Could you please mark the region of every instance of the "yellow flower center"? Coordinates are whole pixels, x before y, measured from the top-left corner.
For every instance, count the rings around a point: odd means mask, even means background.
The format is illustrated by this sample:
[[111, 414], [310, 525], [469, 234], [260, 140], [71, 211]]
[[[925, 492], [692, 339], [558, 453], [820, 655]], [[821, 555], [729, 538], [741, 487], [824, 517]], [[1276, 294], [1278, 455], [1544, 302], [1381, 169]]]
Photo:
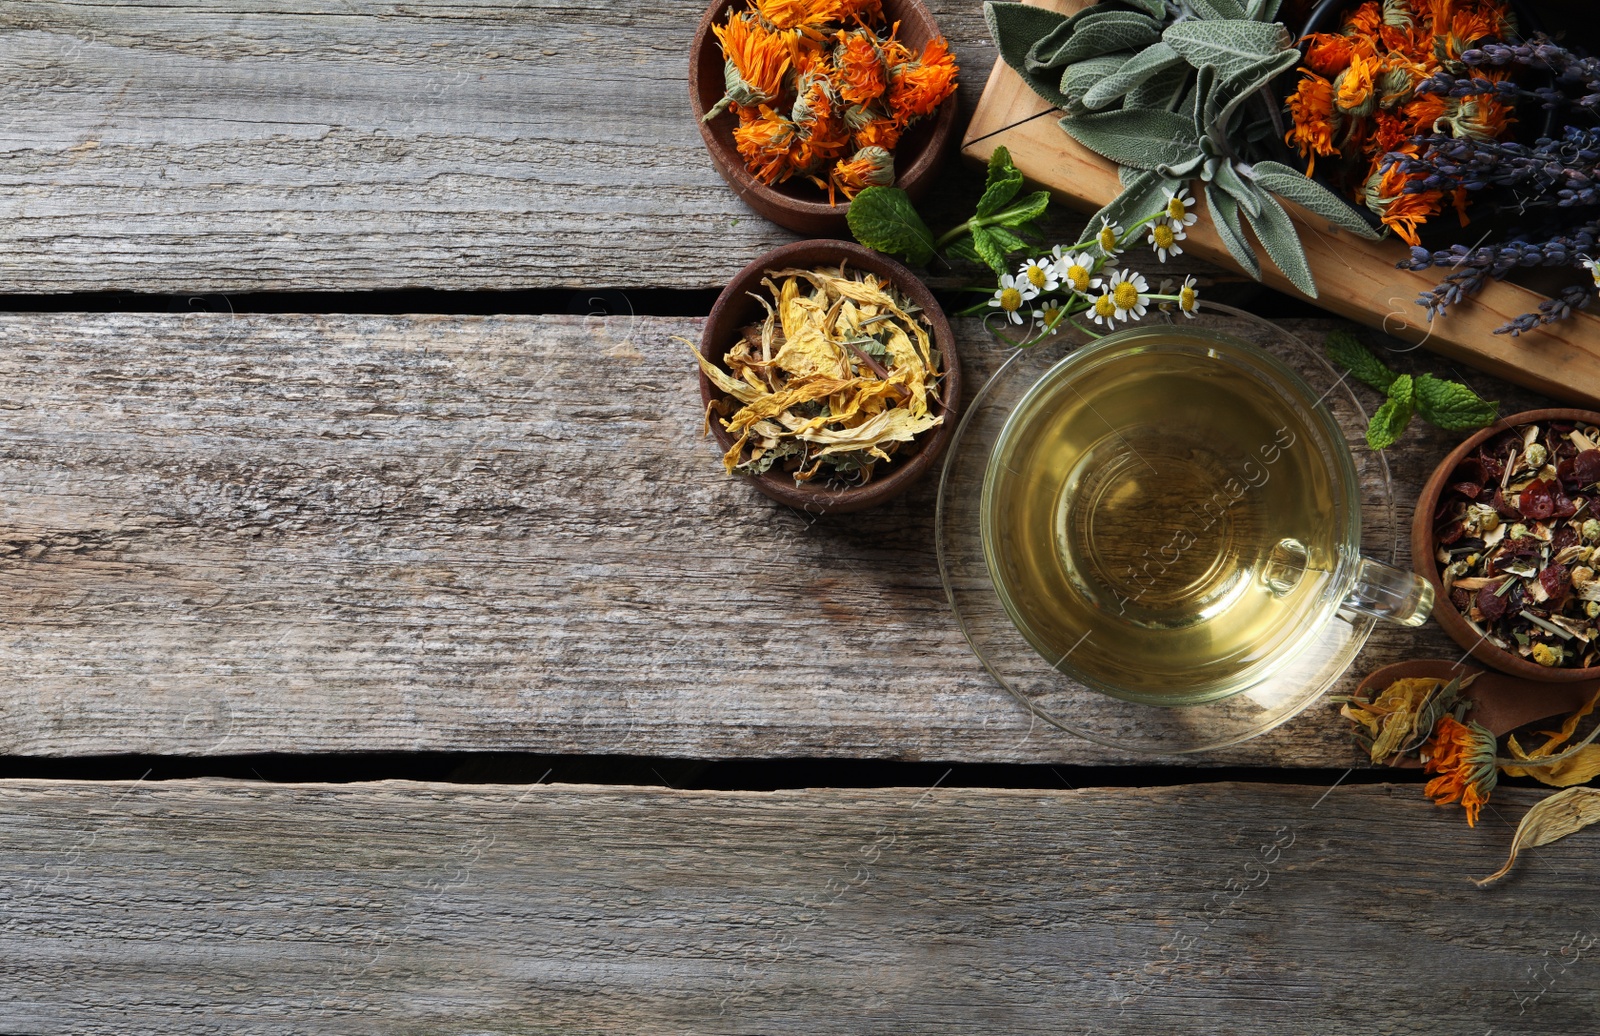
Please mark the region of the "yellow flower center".
[[[1067, 271], [1066, 280], [1075, 291], [1085, 292], [1089, 289], [1090, 275], [1089, 270], [1080, 265], [1071, 265]], [[1596, 272], [1596, 281], [1600, 283], [1600, 272]]]
[[1014, 312], [1021, 306], [1022, 300], [1021, 292], [1015, 288], [1005, 288], [1000, 295], [1001, 308], [1008, 312]]
[[1123, 310], [1131, 310], [1138, 304], [1140, 295], [1138, 289], [1130, 282], [1123, 282], [1116, 285], [1113, 292], [1113, 296], [1116, 308]]
[[1186, 214], [1186, 206], [1183, 200], [1175, 196], [1168, 204], [1166, 209], [1166, 213], [1169, 218], [1176, 220], [1180, 220], [1184, 218]]
[[1100, 231], [1098, 237], [1098, 244], [1103, 251], [1110, 252], [1114, 250], [1118, 243], [1118, 236], [1113, 227], [1107, 226]]
[[1103, 294], [1094, 301], [1095, 311], [1101, 318], [1106, 319], [1112, 318], [1115, 314], [1118, 307], [1109, 295]]
[[1026, 268], [1026, 276], [1030, 283], [1036, 288], [1043, 289], [1047, 281], [1047, 274], [1043, 268], [1035, 264], [1031, 265]]
[[1182, 310], [1186, 312], [1193, 312], [1197, 304], [1197, 294], [1194, 288], [1187, 286], [1180, 288], [1179, 297], [1179, 304]]
[[1153, 230], [1153, 239], [1158, 248], [1170, 250], [1176, 242], [1175, 234], [1167, 224], [1159, 224]]

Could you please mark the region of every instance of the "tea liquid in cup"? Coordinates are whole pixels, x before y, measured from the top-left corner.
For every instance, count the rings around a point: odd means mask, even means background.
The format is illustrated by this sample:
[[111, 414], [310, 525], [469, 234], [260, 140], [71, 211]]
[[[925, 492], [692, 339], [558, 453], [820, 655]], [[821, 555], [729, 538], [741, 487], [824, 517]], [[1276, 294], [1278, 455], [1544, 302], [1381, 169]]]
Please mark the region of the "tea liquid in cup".
[[1017, 405], [998, 439], [986, 473], [981, 504], [981, 537], [994, 585], [1011, 619], [1034, 648], [1055, 668], [1112, 696], [1149, 704], [1176, 705], [1209, 702], [1256, 684], [1298, 653], [1343, 606], [1351, 606], [1409, 624], [1426, 619], [1431, 592], [1417, 618], [1346, 599], [1370, 593], [1363, 576], [1405, 580], [1401, 593], [1418, 593], [1410, 576], [1360, 559], [1360, 515], [1353, 461], [1336, 423], [1296, 373], [1259, 348], [1211, 331], [1163, 327], [1126, 331], [1081, 349], [1048, 371]]

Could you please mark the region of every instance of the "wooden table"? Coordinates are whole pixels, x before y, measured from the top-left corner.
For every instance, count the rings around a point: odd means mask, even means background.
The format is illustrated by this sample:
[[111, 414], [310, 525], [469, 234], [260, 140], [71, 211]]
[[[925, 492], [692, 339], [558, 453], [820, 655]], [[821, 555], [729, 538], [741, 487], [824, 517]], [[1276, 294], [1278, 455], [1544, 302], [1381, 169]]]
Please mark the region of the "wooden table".
[[[1415, 779], [1365, 767], [1333, 709], [1319, 706], [1270, 736], [1201, 758], [1146, 759], [1080, 742], [1031, 722], [970, 655], [947, 607], [933, 556], [933, 484], [873, 515], [817, 521], [777, 507], [719, 471], [685, 353], [716, 288], [759, 252], [791, 238], [738, 204], [713, 171], [690, 118], [683, 73], [697, 6], [342, 0], [123, 3], [11, 1], [0, 8], [0, 670], [0, 1032], [1361, 1033], [1589, 1032], [1600, 1008], [1593, 834], [1535, 850], [1503, 885], [1480, 891], [1537, 791], [1501, 788], [1477, 830], [1425, 801]], [[965, 66], [961, 99], [970, 112], [995, 55], [974, 2], [933, 4]], [[1391, 455], [1402, 494], [1415, 488], [1452, 438], [1417, 426]], [[1375, 636], [1356, 668], [1452, 651], [1433, 627]], [[974, 321], [957, 325], [974, 386], [1004, 357]], [[1313, 341], [1339, 325], [1263, 295], [1255, 303]], [[1514, 411], [1540, 400], [1470, 371], [1457, 372]], [[1236, 276], [1188, 265], [1216, 293], [1236, 290]], [[958, 169], [942, 203], [953, 208], [977, 174]], [[1402, 369], [1443, 371], [1441, 362], [1407, 353]]]

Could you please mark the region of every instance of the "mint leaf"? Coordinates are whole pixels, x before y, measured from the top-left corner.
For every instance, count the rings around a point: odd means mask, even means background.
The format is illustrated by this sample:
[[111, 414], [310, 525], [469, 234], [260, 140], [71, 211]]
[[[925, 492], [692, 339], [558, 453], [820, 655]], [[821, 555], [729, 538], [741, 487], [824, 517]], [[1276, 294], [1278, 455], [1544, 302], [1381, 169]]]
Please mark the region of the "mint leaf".
[[1374, 450], [1382, 450], [1394, 444], [1410, 423], [1414, 411], [1415, 389], [1411, 375], [1399, 375], [1389, 387], [1388, 398], [1370, 420], [1366, 435], [1367, 445]]
[[1415, 381], [1415, 398], [1417, 411], [1428, 422], [1445, 431], [1462, 431], [1482, 427], [1494, 421], [1498, 411], [1498, 402], [1484, 400], [1465, 384], [1424, 374]]
[[1046, 211], [1050, 198], [1049, 192], [1041, 190], [1026, 196], [995, 216], [989, 223], [1012, 227], [1021, 227], [1042, 215]]
[[1004, 250], [987, 229], [981, 226], [972, 226], [971, 231], [972, 246], [979, 256], [995, 273], [997, 277], [1003, 275], [1007, 272], [1006, 256]]
[[847, 222], [855, 238], [866, 247], [883, 253], [902, 256], [915, 265], [925, 265], [934, 256], [934, 237], [904, 191], [893, 187], [871, 186], [860, 192], [849, 207]]
[[1012, 163], [1007, 148], [999, 145], [992, 153], [989, 160], [986, 187], [976, 209], [976, 216], [981, 217], [990, 216], [1001, 209], [1016, 196], [1023, 184], [1023, 175]]
[[1348, 370], [1355, 378], [1380, 391], [1387, 392], [1398, 377], [1349, 331], [1340, 330], [1332, 332], [1328, 337], [1325, 348], [1328, 355], [1333, 361]]

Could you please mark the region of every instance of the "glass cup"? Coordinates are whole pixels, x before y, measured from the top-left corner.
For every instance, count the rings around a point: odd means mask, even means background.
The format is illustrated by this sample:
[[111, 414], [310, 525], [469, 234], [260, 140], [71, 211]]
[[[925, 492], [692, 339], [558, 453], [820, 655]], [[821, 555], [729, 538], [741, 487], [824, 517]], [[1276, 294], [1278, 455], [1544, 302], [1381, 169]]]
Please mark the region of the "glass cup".
[[1361, 556], [1361, 497], [1353, 457], [1336, 420], [1303, 378], [1272, 353], [1214, 328], [1164, 325], [1117, 332], [1069, 354], [1035, 381], [1007, 417], [988, 459], [978, 509], [983, 554], [996, 593], [1013, 625], [1050, 667], [1105, 695], [1144, 705], [1171, 706], [1212, 703], [1264, 684], [1321, 641], [1324, 629], [1341, 611], [1415, 627], [1431, 612], [1433, 588], [1413, 574]]

